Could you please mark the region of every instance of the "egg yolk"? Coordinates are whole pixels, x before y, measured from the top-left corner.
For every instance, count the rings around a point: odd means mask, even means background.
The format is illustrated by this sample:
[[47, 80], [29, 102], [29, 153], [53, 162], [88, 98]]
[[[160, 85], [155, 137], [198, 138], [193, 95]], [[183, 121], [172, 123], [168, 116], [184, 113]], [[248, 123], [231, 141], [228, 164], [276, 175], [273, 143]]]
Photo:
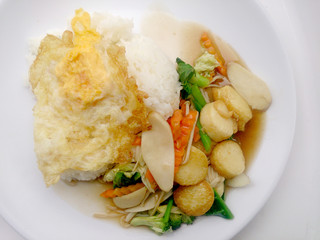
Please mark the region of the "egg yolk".
[[81, 9], [78, 9], [74, 18], [72, 19], [71, 24], [74, 34], [73, 42], [74, 46], [58, 64], [55, 70], [56, 75], [62, 84], [62, 87], [68, 97], [72, 99], [78, 100], [84, 104], [90, 103], [102, 97], [104, 88], [108, 80], [106, 70], [102, 59], [99, 53], [95, 47], [95, 44], [100, 41], [101, 37], [99, 33], [95, 29], [91, 28], [91, 20], [89, 14]]

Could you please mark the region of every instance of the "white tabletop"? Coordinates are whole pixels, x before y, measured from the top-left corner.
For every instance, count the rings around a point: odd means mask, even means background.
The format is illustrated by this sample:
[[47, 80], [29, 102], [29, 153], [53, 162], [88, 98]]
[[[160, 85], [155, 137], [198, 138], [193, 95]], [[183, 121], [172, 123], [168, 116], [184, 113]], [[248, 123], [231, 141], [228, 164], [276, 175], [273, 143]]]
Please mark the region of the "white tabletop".
[[[280, 181], [267, 203], [258, 214], [239, 234], [235, 236], [233, 240], [257, 240], [281, 239], [299, 240], [305, 239], [309, 240], [320, 239], [320, 159], [317, 154], [319, 145], [318, 136], [320, 132], [320, 109], [318, 105], [320, 101], [320, 29], [319, 25], [320, 21], [320, 0], [259, 0], [266, 13], [272, 20], [285, 47], [290, 58], [296, 83], [297, 99], [297, 111], [296, 132], [289, 161]], [[19, 234], [0, 217], [0, 238], [8, 240], [24, 240]]]

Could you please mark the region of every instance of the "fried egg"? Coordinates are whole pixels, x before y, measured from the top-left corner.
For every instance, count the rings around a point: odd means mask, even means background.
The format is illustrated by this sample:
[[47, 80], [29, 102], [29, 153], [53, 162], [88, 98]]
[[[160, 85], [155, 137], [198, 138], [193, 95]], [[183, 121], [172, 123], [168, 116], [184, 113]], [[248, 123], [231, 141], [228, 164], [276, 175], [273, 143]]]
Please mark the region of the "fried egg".
[[101, 46], [101, 36], [91, 25], [90, 15], [80, 8], [71, 22], [72, 31], [65, 31], [61, 38], [53, 35], [47, 35], [41, 42], [36, 59], [30, 68], [29, 77], [33, 92], [37, 101], [34, 107], [34, 131], [35, 151], [38, 161], [39, 168], [43, 174], [45, 182], [48, 186], [58, 182], [61, 176], [66, 178], [71, 173], [75, 173], [71, 177], [81, 180], [89, 180], [95, 178], [104, 171], [111, 164], [119, 162], [127, 162], [132, 158], [131, 145], [137, 133], [147, 129], [149, 125], [147, 121], [147, 111], [136, 85], [135, 79], [127, 75], [127, 62], [124, 48], [111, 43], [106, 46]]

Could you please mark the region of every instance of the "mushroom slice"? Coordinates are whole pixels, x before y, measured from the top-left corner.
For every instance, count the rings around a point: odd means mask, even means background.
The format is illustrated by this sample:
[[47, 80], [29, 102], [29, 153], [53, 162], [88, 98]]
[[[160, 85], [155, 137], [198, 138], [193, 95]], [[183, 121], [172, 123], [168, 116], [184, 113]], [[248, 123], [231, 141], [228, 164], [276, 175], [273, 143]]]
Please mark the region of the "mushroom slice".
[[113, 198], [113, 201], [116, 206], [123, 209], [128, 208], [134, 207], [140, 204], [146, 195], [147, 189], [148, 188], [144, 187], [142, 188], [137, 190], [129, 194], [119, 197], [117, 197]]
[[160, 189], [166, 192], [170, 191], [173, 187], [174, 171], [174, 144], [171, 130], [169, 125], [165, 119], [157, 112], [153, 112], [149, 114], [148, 119], [151, 125], [152, 125], [152, 129], [148, 131], [142, 133], [141, 144], [141, 148], [142, 156], [145, 162], [151, 173], [158, 185]]
[[227, 179], [226, 181], [226, 185], [230, 187], [236, 188], [239, 187], [243, 187], [249, 184], [250, 182], [250, 180], [248, 176], [244, 173], [241, 174], [231, 179]]
[[[152, 209], [154, 208], [159, 200], [159, 196], [160, 198], [161, 196], [162, 191], [158, 191], [155, 193], [150, 195], [145, 202], [135, 207], [124, 210], [127, 212], [140, 212]], [[165, 193], [160, 201], [160, 203], [164, 201], [169, 198], [172, 194], [172, 191], [168, 191], [170, 192], [165, 192]]]
[[251, 72], [246, 69], [239, 64], [234, 62], [230, 62], [227, 66], [227, 74], [230, 81], [233, 86], [236, 90], [247, 102], [253, 109], [262, 110], [266, 110], [270, 106], [272, 99], [270, 91], [268, 87], [265, 82]]

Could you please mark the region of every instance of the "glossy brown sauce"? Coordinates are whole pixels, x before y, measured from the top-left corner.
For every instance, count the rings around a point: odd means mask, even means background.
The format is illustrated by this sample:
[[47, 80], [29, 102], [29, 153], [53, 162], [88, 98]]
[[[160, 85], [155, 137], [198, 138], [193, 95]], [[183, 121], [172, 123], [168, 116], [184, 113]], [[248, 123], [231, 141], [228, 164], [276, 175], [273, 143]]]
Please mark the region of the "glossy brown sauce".
[[235, 134], [235, 139], [239, 142], [245, 158], [246, 160], [246, 167], [250, 166], [251, 162], [252, 163], [259, 148], [260, 143], [264, 132], [265, 122], [266, 117], [265, 116], [265, 112], [258, 111], [254, 110], [252, 119], [247, 123], [245, 127], [245, 131], [242, 132], [240, 131]]

